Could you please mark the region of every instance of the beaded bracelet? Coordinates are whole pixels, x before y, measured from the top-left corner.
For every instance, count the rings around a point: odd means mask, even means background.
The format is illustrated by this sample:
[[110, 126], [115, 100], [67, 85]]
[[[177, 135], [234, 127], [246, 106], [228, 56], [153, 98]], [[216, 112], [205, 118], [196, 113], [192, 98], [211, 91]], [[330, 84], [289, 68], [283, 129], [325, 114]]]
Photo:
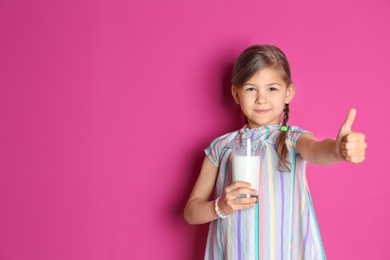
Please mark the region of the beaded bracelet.
[[222, 215], [220, 211], [219, 210], [218, 206], [218, 202], [220, 198], [219, 196], [215, 201], [214, 205], [216, 206], [214, 207], [216, 215], [221, 219], [223, 219], [227, 217], [227, 216]]

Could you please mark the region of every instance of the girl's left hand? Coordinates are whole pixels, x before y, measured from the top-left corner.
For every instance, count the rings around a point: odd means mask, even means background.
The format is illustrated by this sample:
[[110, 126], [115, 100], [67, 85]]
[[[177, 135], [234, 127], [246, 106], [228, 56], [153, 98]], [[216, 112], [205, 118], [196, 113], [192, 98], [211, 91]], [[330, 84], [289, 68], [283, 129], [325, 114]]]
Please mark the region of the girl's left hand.
[[365, 136], [363, 133], [357, 132], [352, 131], [352, 125], [355, 119], [356, 115], [356, 109], [351, 109], [349, 112], [345, 121], [341, 127], [336, 140], [336, 143], [339, 156], [344, 160], [356, 164], [363, 162], [365, 158], [365, 151], [367, 147], [365, 140]]

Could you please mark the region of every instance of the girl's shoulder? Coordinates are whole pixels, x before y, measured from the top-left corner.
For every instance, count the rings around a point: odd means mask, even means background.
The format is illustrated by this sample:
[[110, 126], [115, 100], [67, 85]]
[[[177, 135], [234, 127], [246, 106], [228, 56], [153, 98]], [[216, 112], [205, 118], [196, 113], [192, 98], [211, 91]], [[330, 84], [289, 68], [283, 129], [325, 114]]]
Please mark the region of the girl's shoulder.
[[288, 135], [293, 136], [298, 135], [302, 135], [306, 133], [309, 133], [309, 131], [303, 129], [298, 126], [292, 125], [290, 126], [288, 126]]
[[287, 138], [287, 144], [289, 144], [295, 146], [299, 138], [306, 133], [310, 133], [309, 131], [305, 130], [304, 130], [298, 126], [290, 126], [288, 127]]
[[290, 125], [292, 126], [288, 126], [288, 128], [289, 132], [294, 133], [299, 133], [303, 134], [309, 131], [305, 130], [304, 130], [298, 126], [294, 125]]
[[214, 139], [208, 147], [204, 150], [205, 154], [210, 160], [214, 165], [218, 167], [221, 159], [224, 157], [225, 152], [229, 149], [231, 145], [231, 141], [235, 139], [239, 136], [240, 132], [240, 130], [228, 133]]
[[240, 130], [235, 130], [237, 131], [230, 132], [216, 138], [212, 141], [210, 145], [210, 149], [214, 149], [217, 145], [219, 147], [224, 147], [228, 145], [230, 145], [231, 141], [237, 138], [240, 134]]

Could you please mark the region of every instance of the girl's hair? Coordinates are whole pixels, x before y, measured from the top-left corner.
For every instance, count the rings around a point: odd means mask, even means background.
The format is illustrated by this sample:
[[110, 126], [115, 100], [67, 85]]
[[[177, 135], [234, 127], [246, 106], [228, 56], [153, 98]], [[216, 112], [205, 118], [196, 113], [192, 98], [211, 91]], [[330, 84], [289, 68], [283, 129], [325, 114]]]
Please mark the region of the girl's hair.
[[[285, 55], [278, 47], [271, 45], [253, 45], [244, 50], [238, 58], [234, 66], [232, 76], [232, 85], [235, 87], [240, 88], [246, 84], [248, 80], [261, 70], [267, 68], [274, 69], [279, 74], [288, 87], [291, 83], [292, 85], [290, 66]], [[289, 167], [290, 164], [287, 160], [287, 154], [288, 152], [286, 143], [287, 131], [280, 131], [277, 140], [278, 145], [277, 152], [280, 159], [279, 168], [282, 171], [291, 171]], [[282, 122], [282, 126], [286, 126], [289, 119], [289, 104], [285, 104], [283, 121]], [[244, 123], [248, 123], [246, 117]]]

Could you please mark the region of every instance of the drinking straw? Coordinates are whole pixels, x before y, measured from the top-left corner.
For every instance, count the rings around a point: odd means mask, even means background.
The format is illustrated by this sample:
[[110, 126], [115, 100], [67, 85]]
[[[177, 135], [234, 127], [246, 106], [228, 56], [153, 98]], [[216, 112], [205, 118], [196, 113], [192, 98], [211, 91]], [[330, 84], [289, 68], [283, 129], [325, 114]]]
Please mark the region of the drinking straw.
[[251, 149], [250, 145], [251, 143], [251, 139], [248, 138], [247, 141], [247, 156], [251, 156]]

